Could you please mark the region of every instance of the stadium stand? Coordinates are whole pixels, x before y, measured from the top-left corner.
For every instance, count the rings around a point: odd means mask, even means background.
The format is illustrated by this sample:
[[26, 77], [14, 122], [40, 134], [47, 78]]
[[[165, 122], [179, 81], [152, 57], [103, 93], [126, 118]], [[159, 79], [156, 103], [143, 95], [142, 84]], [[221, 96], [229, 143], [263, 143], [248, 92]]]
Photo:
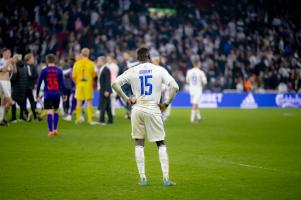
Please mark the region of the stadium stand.
[[294, 9], [297, 5], [295, 1], [287, 0], [263, 1], [223, 1], [219, 0], [191, 1], [172, 0], [160, 1], [123, 0], [97, 1], [88, 0], [82, 1], [57, 1], [53, 0], [24, 2], [17, 4], [13, 1], [1, 3], [0, 14], [0, 47], [7, 47], [21, 54], [31, 52], [38, 56], [39, 62], [43, 62], [47, 53], [55, 53], [61, 58], [67, 58], [72, 56], [82, 48], [87, 47], [91, 49], [92, 60], [101, 55], [113, 54], [119, 62], [123, 62], [122, 52], [134, 50], [138, 47], [145, 46], [149, 47], [153, 53], [157, 53], [167, 58], [167, 62], [172, 66], [172, 73], [183, 90], [186, 71], [191, 67], [190, 56], [194, 54], [199, 54], [202, 61], [202, 68], [207, 74], [209, 83], [207, 89], [216, 92], [227, 90], [246, 91], [261, 91], [276, 90], [280, 92], [297, 92], [301, 86], [301, 69], [300, 50], [301, 28], [300, 11]]

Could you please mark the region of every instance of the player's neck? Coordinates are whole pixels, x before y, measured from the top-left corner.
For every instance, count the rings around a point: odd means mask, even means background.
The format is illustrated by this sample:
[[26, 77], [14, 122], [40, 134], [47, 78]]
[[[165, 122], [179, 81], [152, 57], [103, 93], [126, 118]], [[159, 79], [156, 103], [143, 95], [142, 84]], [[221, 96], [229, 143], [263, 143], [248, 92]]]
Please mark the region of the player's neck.
[[55, 64], [54, 63], [50, 63], [46, 66], [49, 67], [55, 67]]

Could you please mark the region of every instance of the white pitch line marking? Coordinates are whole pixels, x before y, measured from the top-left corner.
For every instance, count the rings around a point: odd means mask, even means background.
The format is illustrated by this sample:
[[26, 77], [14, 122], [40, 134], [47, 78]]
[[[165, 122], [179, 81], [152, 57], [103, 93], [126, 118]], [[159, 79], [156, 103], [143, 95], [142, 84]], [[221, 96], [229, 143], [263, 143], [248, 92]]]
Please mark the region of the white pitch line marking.
[[278, 172], [282, 173], [286, 173], [287, 175], [287, 173], [296, 175], [300, 175], [301, 173], [298, 171], [291, 171], [283, 170], [272, 168], [265, 167], [249, 164], [238, 163], [236, 162], [219, 159], [216, 159], [208, 158], [200, 156], [201, 157], [206, 160], [212, 161], [220, 163], [235, 165], [249, 168], [260, 169], [268, 171]]

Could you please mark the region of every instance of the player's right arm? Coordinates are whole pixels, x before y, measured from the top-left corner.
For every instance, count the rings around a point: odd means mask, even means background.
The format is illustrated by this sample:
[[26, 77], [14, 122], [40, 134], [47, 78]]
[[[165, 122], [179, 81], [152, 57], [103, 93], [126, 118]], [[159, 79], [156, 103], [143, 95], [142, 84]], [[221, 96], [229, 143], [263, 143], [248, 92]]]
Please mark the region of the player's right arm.
[[126, 102], [130, 105], [134, 104], [135, 103], [132, 99], [132, 98], [127, 96], [123, 91], [121, 87], [122, 86], [127, 83], [129, 83], [129, 70], [128, 70], [122, 74], [123, 75], [118, 76], [112, 84], [112, 87], [113, 89], [117, 94], [119, 96]]
[[202, 70], [201, 77], [202, 86], [203, 86], [207, 84], [207, 79], [205, 74]]

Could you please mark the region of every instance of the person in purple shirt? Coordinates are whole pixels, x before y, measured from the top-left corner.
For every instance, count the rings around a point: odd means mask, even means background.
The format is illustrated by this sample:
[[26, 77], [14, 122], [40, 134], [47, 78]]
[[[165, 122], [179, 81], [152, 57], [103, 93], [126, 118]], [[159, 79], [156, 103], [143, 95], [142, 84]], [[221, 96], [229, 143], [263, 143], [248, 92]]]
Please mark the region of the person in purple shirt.
[[38, 80], [37, 87], [37, 91], [36, 95], [37, 99], [40, 99], [39, 93], [42, 82], [44, 82], [44, 109], [46, 109], [47, 113], [48, 131], [49, 129], [48, 137], [57, 136], [57, 130], [59, 118], [58, 110], [60, 103], [60, 99], [63, 94], [63, 100], [65, 101], [66, 100], [64, 79], [62, 70], [56, 67], [55, 63], [56, 61], [56, 56], [53, 54], [48, 54], [46, 57], [47, 67], [43, 69], [40, 73]]

